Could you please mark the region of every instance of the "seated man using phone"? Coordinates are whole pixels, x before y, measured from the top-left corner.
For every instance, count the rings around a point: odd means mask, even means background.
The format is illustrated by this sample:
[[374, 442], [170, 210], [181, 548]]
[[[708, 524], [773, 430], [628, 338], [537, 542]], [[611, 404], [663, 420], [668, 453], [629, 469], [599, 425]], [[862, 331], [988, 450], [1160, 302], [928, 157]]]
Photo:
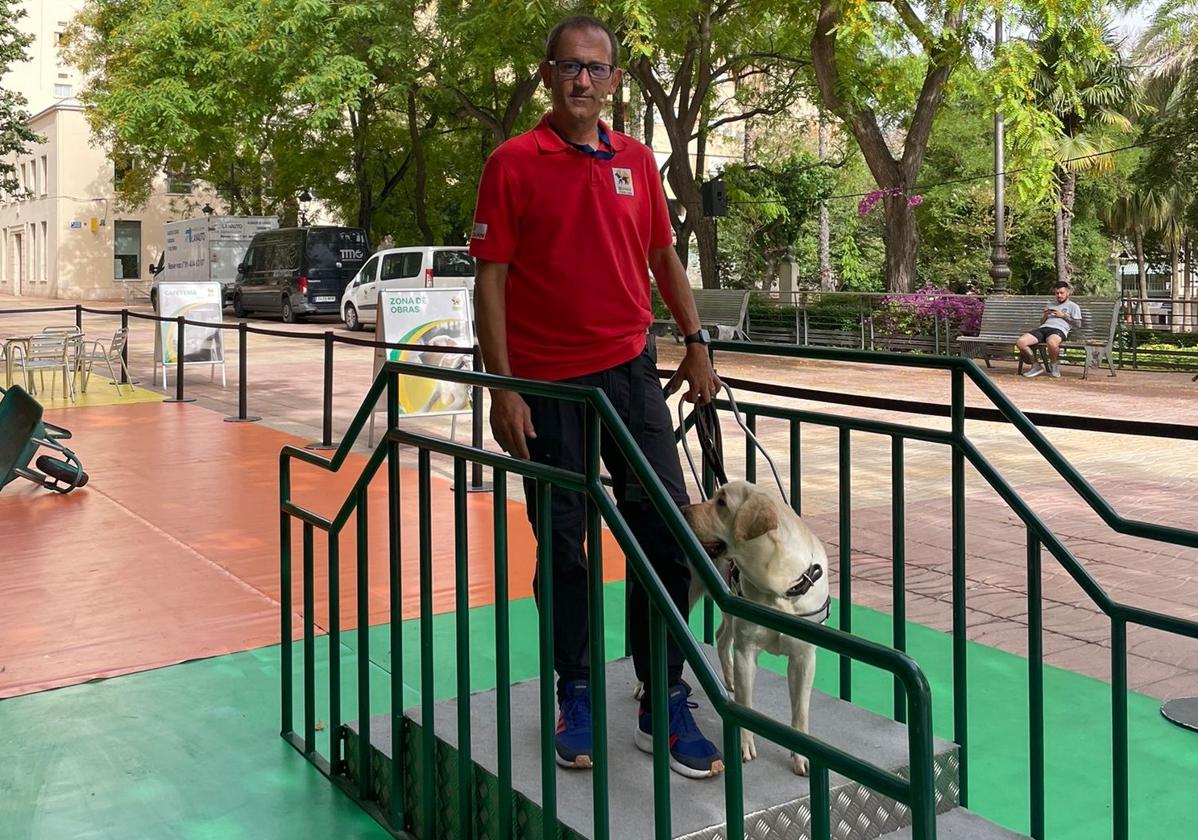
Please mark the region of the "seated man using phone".
[[1079, 325], [1082, 317], [1079, 305], [1070, 299], [1072, 288], [1068, 281], [1058, 281], [1053, 288], [1055, 300], [1043, 309], [1040, 326], [1022, 335], [1015, 345], [1027, 367], [1021, 375], [1029, 378], [1039, 376], [1045, 372], [1045, 367], [1036, 361], [1034, 347], [1042, 342], [1046, 344], [1049, 363], [1048, 371], [1051, 377], [1060, 377], [1059, 361], [1060, 345], [1067, 337], [1071, 329]]

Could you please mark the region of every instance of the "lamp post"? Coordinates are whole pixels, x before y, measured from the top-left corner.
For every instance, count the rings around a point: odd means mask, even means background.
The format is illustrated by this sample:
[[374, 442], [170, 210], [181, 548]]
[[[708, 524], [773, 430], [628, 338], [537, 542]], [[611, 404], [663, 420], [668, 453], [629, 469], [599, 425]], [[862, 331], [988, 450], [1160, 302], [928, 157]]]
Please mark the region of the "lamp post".
[[309, 191], [305, 188], [298, 197], [298, 201], [300, 205], [300, 211], [299, 222], [301, 227], [308, 226], [308, 214], [307, 216], [308, 206], [314, 198]]
[[[1010, 272], [1005, 230], [1005, 204], [1004, 117], [996, 106], [994, 120], [994, 189], [995, 227], [991, 257], [991, 265], [989, 273], [993, 281], [992, 292], [998, 294], [1006, 293]], [[996, 10], [995, 33], [995, 61], [1004, 38], [1002, 9], [1000, 5]]]

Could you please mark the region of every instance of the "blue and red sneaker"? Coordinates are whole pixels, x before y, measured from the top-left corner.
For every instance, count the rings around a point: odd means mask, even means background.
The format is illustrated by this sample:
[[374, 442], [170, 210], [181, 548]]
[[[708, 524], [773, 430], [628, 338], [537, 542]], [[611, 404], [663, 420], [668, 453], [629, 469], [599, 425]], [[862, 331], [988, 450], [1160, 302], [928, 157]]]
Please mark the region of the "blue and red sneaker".
[[561, 767], [588, 769], [592, 767], [592, 737], [591, 702], [588, 680], [575, 680], [565, 683], [559, 701], [560, 712], [556, 732], [556, 762]]
[[[668, 695], [670, 766], [675, 771], [690, 778], [704, 778], [717, 775], [723, 771], [724, 765], [721, 753], [711, 741], [705, 738], [698, 728], [690, 711], [699, 704], [688, 701], [691, 689], [684, 682], [670, 688]], [[635, 744], [641, 751], [653, 753], [652, 713], [643, 705], [638, 715], [638, 725], [634, 735]]]

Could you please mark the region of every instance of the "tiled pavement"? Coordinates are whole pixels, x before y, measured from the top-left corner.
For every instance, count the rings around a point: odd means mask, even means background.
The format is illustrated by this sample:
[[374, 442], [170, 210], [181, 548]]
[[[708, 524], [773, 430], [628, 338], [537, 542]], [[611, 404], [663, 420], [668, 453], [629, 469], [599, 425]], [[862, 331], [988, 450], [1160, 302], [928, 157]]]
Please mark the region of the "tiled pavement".
[[[968, 421], [967, 433], [985, 455], [1116, 601], [1198, 620], [1198, 550], [1156, 544], [1117, 533], [1106, 525], [1015, 430], [1004, 424]], [[1054, 444], [1121, 516], [1198, 531], [1198, 441], [1157, 439], [1130, 435], [1044, 429]], [[1019, 654], [1027, 652], [1026, 529], [974, 469], [967, 467], [967, 561], [969, 638]], [[1122, 371], [1115, 379], [1095, 370], [1084, 382], [1078, 368], [1066, 368], [1061, 379], [1020, 379], [1011, 364], [998, 363], [988, 374], [1022, 410], [1117, 418], [1128, 423], [1151, 420], [1198, 426], [1198, 386], [1189, 375]], [[948, 454], [942, 446], [908, 441], [905, 458], [907, 618], [944, 630], [951, 628], [951, 541]], [[251, 336], [248, 362], [249, 410], [271, 426], [311, 439], [318, 439], [321, 422], [322, 342]], [[890, 441], [878, 436], [854, 432], [852, 465], [854, 601], [885, 611], [891, 610]], [[937, 371], [721, 354], [717, 366], [727, 376], [825, 390], [946, 404], [950, 378]], [[1044, 651], [1046, 662], [1103, 679], [1110, 678], [1110, 622], [1045, 550], [1043, 558]], [[1198, 643], [1134, 626], [1129, 631], [1129, 682], [1132, 688], [1159, 697], [1198, 694]], [[803, 514], [837, 557], [838, 469], [836, 432], [804, 424], [802, 435]], [[335, 357], [334, 432], [345, 428], [370, 380], [372, 350], [338, 344]], [[228, 389], [199, 371], [188, 371], [187, 390], [201, 405], [233, 415], [237, 406], [237, 334], [228, 332]], [[791, 400], [790, 406], [946, 429], [947, 419]], [[130, 366], [145, 388], [152, 386], [153, 341], [151, 323], [134, 319]], [[73, 320], [71, 313], [0, 315], [0, 336]], [[758, 435], [786, 474], [787, 430], [782, 423], [761, 419]], [[727, 419], [724, 434], [731, 474], [742, 475], [743, 445], [737, 427]], [[111, 334], [117, 319], [86, 315], [84, 329], [98, 337]], [[340, 326], [328, 321], [294, 326], [255, 321], [273, 329], [318, 333]], [[405, 420], [432, 434], [449, 434], [448, 419]], [[677, 364], [679, 348], [662, 344], [661, 366]], [[0, 297], [0, 310], [48, 303]], [[970, 405], [988, 404], [975, 387], [966, 386]], [[739, 393], [741, 402], [785, 402]], [[458, 439], [471, 433], [468, 416], [457, 427]], [[768, 467], [758, 459], [758, 481], [770, 480]]]

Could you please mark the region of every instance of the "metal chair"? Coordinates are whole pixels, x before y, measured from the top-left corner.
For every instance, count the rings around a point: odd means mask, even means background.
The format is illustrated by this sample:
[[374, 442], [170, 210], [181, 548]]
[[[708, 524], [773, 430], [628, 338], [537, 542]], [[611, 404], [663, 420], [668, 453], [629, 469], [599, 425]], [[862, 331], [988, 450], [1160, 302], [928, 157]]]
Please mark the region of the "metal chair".
[[128, 340], [128, 329], [122, 328], [116, 331], [108, 344], [100, 340], [94, 340], [86, 343], [86, 349], [80, 358], [81, 382], [81, 392], [86, 393], [89, 380], [94, 364], [102, 361], [107, 365], [111, 378], [110, 384], [116, 386], [119, 396], [124, 396], [121, 387], [121, 380], [116, 374], [116, 370], [120, 368], [133, 393], [134, 389], [123, 354]]
[[[85, 485], [89, 478], [77, 456], [59, 441], [71, 438], [71, 433], [65, 429], [42, 421], [43, 407], [18, 385], [6, 390], [0, 389], [3, 397], [0, 401], [0, 489], [17, 478], [24, 478], [52, 491], [65, 494]], [[61, 458], [48, 454], [37, 457], [35, 469], [28, 466], [42, 446], [58, 454]]]
[[50, 394], [52, 399], [54, 391], [54, 375], [61, 370], [64, 382], [63, 394], [74, 401], [74, 365], [78, 356], [73, 357], [71, 353], [71, 345], [77, 345], [78, 337], [62, 332], [44, 333], [30, 336], [24, 348], [17, 344], [17, 352], [13, 362], [14, 368], [20, 368], [24, 373], [29, 392], [36, 393], [33, 381], [33, 373], [38, 372], [41, 383], [44, 388], [44, 372], [49, 369], [52, 373]]
[[73, 376], [78, 376], [81, 371], [81, 364], [83, 352], [83, 331], [81, 327], [73, 324], [69, 325], [53, 325], [42, 328], [42, 334], [63, 334], [67, 340], [68, 359]]

